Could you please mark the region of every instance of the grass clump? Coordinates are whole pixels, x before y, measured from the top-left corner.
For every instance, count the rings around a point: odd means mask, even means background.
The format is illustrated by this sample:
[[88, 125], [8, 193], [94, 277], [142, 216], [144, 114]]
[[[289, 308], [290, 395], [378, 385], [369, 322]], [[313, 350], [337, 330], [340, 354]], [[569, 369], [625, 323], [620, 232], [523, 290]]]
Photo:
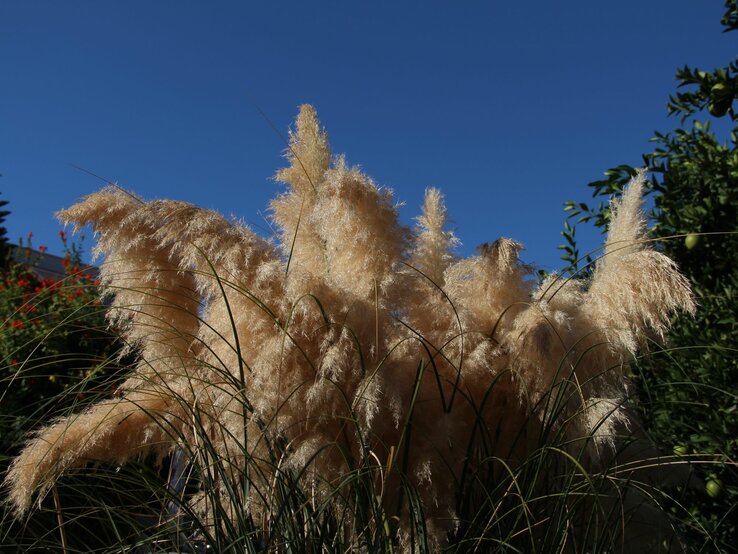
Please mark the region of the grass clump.
[[[118, 549], [149, 551], [285, 552], [588, 551], [682, 549], [679, 534], [663, 506], [666, 482], [688, 483], [688, 463], [658, 456], [630, 404], [629, 366], [650, 340], [662, 338], [674, 313], [695, 311], [690, 287], [669, 258], [649, 247], [641, 205], [643, 176], [639, 175], [614, 207], [605, 251], [588, 281], [551, 276], [538, 284], [518, 256], [521, 245], [506, 238], [482, 247], [475, 257], [458, 259], [440, 192], [429, 189], [416, 229], [400, 226], [391, 193], [332, 153], [312, 107], [302, 106], [290, 143], [287, 167], [276, 175], [288, 188], [270, 204], [277, 233], [271, 243], [241, 224], [182, 202], [144, 200], [111, 186], [60, 213], [62, 221], [93, 225], [99, 238], [102, 286], [109, 299], [109, 317], [139, 360], [116, 394], [41, 427], [13, 462], [6, 477], [10, 502], [18, 518], [28, 514], [34, 498], [57, 519], [54, 535], [65, 536], [67, 503], [60, 491], [67, 485], [87, 498], [92, 477], [63, 477], [73, 471], [112, 483], [117, 469], [145, 459], [172, 473], [169, 477], [124, 469], [124, 490], [149, 492], [146, 500], [115, 499], [131, 509], [90, 508]], [[28, 537], [32, 546], [46, 545], [48, 534], [5, 534]]]

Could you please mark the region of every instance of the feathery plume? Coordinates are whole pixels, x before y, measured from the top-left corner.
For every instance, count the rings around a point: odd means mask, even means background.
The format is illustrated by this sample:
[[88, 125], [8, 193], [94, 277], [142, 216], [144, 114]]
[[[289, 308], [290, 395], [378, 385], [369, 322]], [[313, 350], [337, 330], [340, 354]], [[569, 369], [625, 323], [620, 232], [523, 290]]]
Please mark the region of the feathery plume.
[[444, 286], [443, 273], [454, 260], [453, 249], [461, 243], [453, 232], [445, 230], [448, 218], [443, 196], [437, 188], [430, 188], [426, 190], [421, 215], [416, 218], [418, 226], [414, 250], [411, 259], [412, 264], [424, 273], [440, 287]]

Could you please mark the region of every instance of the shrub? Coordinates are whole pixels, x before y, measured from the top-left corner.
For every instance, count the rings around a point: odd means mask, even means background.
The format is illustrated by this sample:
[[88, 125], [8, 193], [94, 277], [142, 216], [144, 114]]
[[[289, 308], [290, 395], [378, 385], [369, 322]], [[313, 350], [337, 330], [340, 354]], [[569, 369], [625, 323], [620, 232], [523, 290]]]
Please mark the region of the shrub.
[[[681, 126], [671, 133], [657, 133], [653, 141], [657, 147], [642, 158], [651, 176], [646, 189], [653, 197], [653, 237], [659, 240], [658, 249], [677, 262], [695, 292], [698, 307], [696, 318], [675, 316], [667, 349], [653, 345], [651, 355], [641, 358], [633, 370], [642, 395], [641, 412], [655, 440], [666, 451], [674, 450], [687, 459], [696, 456], [711, 457], [713, 462], [700, 468], [705, 485], [687, 490], [682, 501], [691, 514], [686, 526], [696, 545], [705, 544], [707, 549], [733, 551], [738, 540], [735, 512], [738, 501], [738, 476], [734, 462], [738, 456], [738, 396], [735, 385], [738, 372], [738, 319], [736, 310], [738, 292], [738, 116], [733, 105], [738, 95], [738, 63], [734, 60], [727, 66], [709, 72], [684, 66], [676, 75], [681, 90], [669, 99], [669, 113], [681, 117]], [[589, 183], [594, 197], [618, 196], [637, 169], [623, 164], [607, 171], [605, 179]], [[567, 202], [570, 221], [590, 222], [604, 232], [611, 215], [606, 202], [593, 207], [584, 203]], [[566, 222], [564, 256], [576, 270], [578, 257], [573, 224]], [[728, 0], [723, 21], [727, 31], [737, 30], [738, 3]], [[731, 127], [728, 140], [721, 141], [711, 127], [727, 122]]]
[[0, 453], [6, 457], [17, 450], [20, 440], [37, 421], [67, 405], [81, 401], [104, 383], [115, 364], [110, 361], [120, 347], [117, 339], [108, 330], [97, 286], [97, 277], [81, 264], [79, 246], [68, 243], [64, 232], [59, 232], [66, 251], [63, 263], [65, 276], [59, 280], [49, 277], [41, 278], [33, 270], [46, 248], [41, 246], [39, 255], [32, 250], [29, 237], [27, 245], [20, 245], [24, 259], [23, 263], [11, 263], [0, 276], [0, 380], [2, 392], [0, 399]]

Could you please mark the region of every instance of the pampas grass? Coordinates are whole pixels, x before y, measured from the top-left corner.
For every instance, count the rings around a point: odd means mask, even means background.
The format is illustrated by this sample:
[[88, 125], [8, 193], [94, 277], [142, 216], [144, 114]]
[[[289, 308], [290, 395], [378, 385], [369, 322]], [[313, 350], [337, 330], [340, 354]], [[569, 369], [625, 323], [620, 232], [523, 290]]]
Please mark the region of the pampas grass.
[[629, 405], [629, 365], [651, 339], [663, 339], [671, 315], [696, 309], [689, 286], [670, 260], [649, 246], [642, 210], [643, 175], [637, 176], [614, 207], [605, 250], [588, 282], [552, 275], [539, 284], [518, 257], [522, 245], [504, 238], [481, 247], [478, 256], [458, 259], [441, 192], [429, 188], [415, 229], [400, 225], [392, 193], [331, 152], [313, 107], [302, 106], [287, 154], [289, 166], [276, 174], [287, 190], [270, 203], [277, 240], [263, 240], [241, 223], [178, 201], [145, 201], [114, 186], [101, 190], [58, 215], [78, 227], [92, 223], [98, 238], [103, 293], [109, 298], [109, 317], [140, 360], [116, 396], [37, 430], [6, 476], [10, 503], [23, 515], [68, 471], [98, 461], [121, 465], [150, 455], [160, 461], [174, 452], [185, 454], [200, 489], [192, 495], [162, 493], [188, 523], [191, 534], [219, 550], [328, 551], [438, 551], [451, 542], [468, 550], [516, 549], [544, 551], [652, 546], [680, 547], [655, 489], [658, 457]]

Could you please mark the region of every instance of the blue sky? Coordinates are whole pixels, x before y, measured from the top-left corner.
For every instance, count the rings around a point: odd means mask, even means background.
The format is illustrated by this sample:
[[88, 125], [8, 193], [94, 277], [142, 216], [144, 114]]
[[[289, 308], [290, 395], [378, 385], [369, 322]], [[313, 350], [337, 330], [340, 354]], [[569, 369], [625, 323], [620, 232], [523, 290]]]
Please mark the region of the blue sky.
[[442, 188], [464, 256], [479, 244], [505, 235], [525, 243], [524, 260], [549, 270], [559, 269], [564, 200], [588, 200], [587, 182], [600, 178], [604, 170], [621, 163], [638, 164], [654, 130], [671, 130], [678, 122], [667, 119], [665, 105], [677, 67], [688, 63], [708, 69], [725, 64], [736, 55], [735, 35], [721, 33], [723, 2], [690, 0], [523, 2], [359, 2], [29, 1], [3, 0], [0, 4], [0, 190], [12, 213], [5, 223], [12, 241], [33, 231], [34, 243], [61, 252], [53, 213], [103, 184], [72, 166], [80, 166], [121, 184], [146, 198], [176, 198], [242, 218], [256, 229], [266, 229], [267, 201], [282, 189], [270, 178], [283, 164], [284, 144], [269, 122], [284, 136], [301, 103], [313, 103], [329, 133], [334, 151], [363, 168], [378, 184], [394, 189], [403, 221], [411, 224], [427, 186]]

